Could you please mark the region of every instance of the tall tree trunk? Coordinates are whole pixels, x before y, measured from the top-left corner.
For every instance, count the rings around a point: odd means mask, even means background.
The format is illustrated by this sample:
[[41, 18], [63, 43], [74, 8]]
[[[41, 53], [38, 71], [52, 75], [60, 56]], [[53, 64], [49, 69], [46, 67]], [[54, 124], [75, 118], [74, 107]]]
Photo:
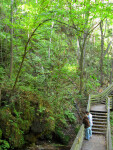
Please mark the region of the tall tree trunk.
[[54, 24], [54, 22], [52, 22], [51, 29], [50, 39], [50, 43], [48, 53], [49, 60], [50, 59], [51, 47], [51, 42], [52, 36], [52, 32]]
[[102, 20], [100, 24], [101, 38], [101, 51], [100, 64], [100, 82], [102, 88], [103, 82], [103, 56], [104, 44], [104, 40], [103, 27], [103, 22]]
[[77, 63], [79, 63], [79, 59], [80, 51], [80, 44], [78, 38], [77, 39]]
[[[111, 57], [112, 55], [111, 60], [111, 66], [110, 79], [110, 85], [112, 83], [113, 73], [113, 44], [112, 42], [111, 53]], [[112, 40], [113, 38], [113, 28], [112, 30]]]
[[10, 75], [9, 76], [11, 79], [13, 67], [13, 0], [11, 0], [11, 31], [10, 35], [11, 33], [10, 44], [10, 58], [11, 56], [10, 61]]
[[[86, 49], [86, 40], [85, 42], [84, 48], [83, 59], [83, 69], [85, 66], [85, 61]], [[84, 36], [84, 41], [85, 39], [86, 38], [87, 38], [85, 33]]]
[[110, 85], [112, 83], [113, 73], [113, 53], [112, 55], [111, 63], [111, 67], [110, 80]]
[[[83, 89], [83, 72], [84, 72], [83, 62], [84, 62], [84, 51], [85, 51], [86, 41], [87, 40], [87, 33], [84, 33], [84, 39], [83, 39], [83, 44], [82, 45], [80, 44], [80, 52], [82, 53], [80, 54], [80, 63], [79, 63], [79, 68], [80, 68], [80, 91], [79, 92], [80, 94], [82, 94], [82, 89]], [[80, 43], [80, 42], [79, 43]]]
[[1, 65], [3, 61], [3, 57], [2, 52], [3, 54], [2, 49], [2, 39], [1, 37], [1, 41], [0, 54], [0, 63]]
[[[84, 61], [85, 57], [84, 59], [85, 54], [86, 42], [88, 35], [88, 31], [87, 27], [89, 18], [90, 6], [89, 8], [83, 17], [84, 17], [85, 21], [84, 32], [82, 36], [83, 40], [82, 41], [79, 37], [80, 41], [79, 39], [80, 49], [80, 53], [81, 51], [80, 58], [80, 67], [79, 65], [80, 71], [80, 89], [79, 93], [82, 94], [83, 86], [83, 79], [84, 65], [85, 59]], [[87, 2], [89, 5], [90, 1], [90, 0], [88, 0]], [[86, 4], [83, 5], [86, 6]]]
[[[1, 42], [0, 49], [0, 65], [2, 65], [3, 59], [2, 44], [2, 36], [0, 42]], [[2, 18], [3, 20], [2, 15], [2, 10], [1, 13], [1, 18], [0, 16], [1, 26], [2, 24]], [[1, 31], [2, 33], [2, 28]], [[2, 0], [2, 2], [3, 2], [3, 1]], [[2, 7], [2, 4], [1, 5]]]
[[109, 58], [109, 54], [108, 52], [107, 59], [107, 76], [108, 82], [109, 84], [110, 73], [109, 75], [109, 70], [110, 66], [111, 66], [109, 62], [110, 62]]
[[84, 52], [84, 48], [81, 48], [80, 63], [80, 93], [79, 91], [80, 95], [82, 93], [83, 83], [83, 58], [84, 54], [83, 56]]
[[1, 105], [1, 87], [0, 89], [0, 107]]

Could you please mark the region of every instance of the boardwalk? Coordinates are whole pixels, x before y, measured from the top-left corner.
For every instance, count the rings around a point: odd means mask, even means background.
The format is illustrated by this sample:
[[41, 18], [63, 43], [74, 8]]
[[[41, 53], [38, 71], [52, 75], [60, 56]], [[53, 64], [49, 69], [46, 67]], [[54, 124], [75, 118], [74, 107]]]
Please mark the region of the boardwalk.
[[[91, 139], [88, 141], [89, 140], [84, 140], [83, 142], [82, 149], [80, 150], [106, 150], [106, 144], [105, 135], [103, 135], [93, 134]], [[97, 105], [93, 106], [92, 105], [91, 110], [96, 111], [104, 111], [102, 112], [106, 111], [106, 108], [104, 104], [101, 104]]]

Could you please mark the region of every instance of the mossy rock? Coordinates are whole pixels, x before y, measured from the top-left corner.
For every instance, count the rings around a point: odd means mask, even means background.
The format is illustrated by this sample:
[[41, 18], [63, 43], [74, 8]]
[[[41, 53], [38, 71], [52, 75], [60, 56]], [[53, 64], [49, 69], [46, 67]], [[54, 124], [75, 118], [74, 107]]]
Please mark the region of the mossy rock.
[[2, 135], [3, 133], [4, 138], [8, 140], [9, 143], [12, 147], [17, 148], [17, 147], [19, 148], [23, 146], [25, 142], [24, 137], [24, 133], [28, 132], [31, 126], [33, 119], [34, 114], [34, 110], [33, 107], [30, 106], [30, 103], [25, 101], [20, 110], [21, 110], [20, 112], [16, 110], [15, 105], [16, 104], [12, 104], [8, 106], [7, 106], [0, 110], [0, 123], [1, 121], [0, 127], [2, 131], [2, 134], [1, 132], [0, 136], [2, 136], [1, 133]]
[[76, 135], [77, 134], [80, 128], [80, 127], [79, 123], [77, 126], [76, 124], [75, 130]]

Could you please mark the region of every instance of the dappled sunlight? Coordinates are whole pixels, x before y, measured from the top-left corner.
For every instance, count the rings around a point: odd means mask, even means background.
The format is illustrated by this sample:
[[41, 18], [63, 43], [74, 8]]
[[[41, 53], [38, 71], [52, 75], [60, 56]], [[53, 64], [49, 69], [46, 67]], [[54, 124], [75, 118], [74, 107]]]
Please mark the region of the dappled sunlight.
[[31, 5], [26, 4], [22, 4], [17, 7], [19, 8], [23, 11], [20, 13], [31, 12], [33, 11], [33, 6]]
[[64, 70], [65, 69], [70, 72], [76, 72], [78, 68], [77, 64], [76, 66], [74, 65], [67, 64], [64, 66]]

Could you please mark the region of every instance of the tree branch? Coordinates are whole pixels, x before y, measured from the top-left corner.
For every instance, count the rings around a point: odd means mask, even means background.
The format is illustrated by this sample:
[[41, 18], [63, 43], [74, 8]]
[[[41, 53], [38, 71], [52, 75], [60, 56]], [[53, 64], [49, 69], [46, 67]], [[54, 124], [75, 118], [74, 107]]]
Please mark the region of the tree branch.
[[89, 34], [95, 30], [93, 29], [96, 29], [105, 18], [104, 19], [100, 21], [97, 25], [90, 30], [88, 34]]
[[109, 49], [112, 42], [111, 40], [110, 43], [109, 43], [103, 56], [104, 58], [105, 56], [108, 52]]
[[[19, 76], [24, 62], [24, 60], [26, 56], [27, 52], [27, 48], [29, 43], [37, 29], [46, 22], [50, 21], [51, 20], [53, 19], [47, 19], [45, 20], [37, 26], [31, 34], [30, 37], [29, 36], [27, 43], [26, 41], [24, 52], [20, 66], [17, 74], [15, 82], [13, 86], [11, 94], [12, 94], [15, 89], [16, 85], [18, 81]], [[10, 94], [10, 96], [11, 96], [11, 95]]]

